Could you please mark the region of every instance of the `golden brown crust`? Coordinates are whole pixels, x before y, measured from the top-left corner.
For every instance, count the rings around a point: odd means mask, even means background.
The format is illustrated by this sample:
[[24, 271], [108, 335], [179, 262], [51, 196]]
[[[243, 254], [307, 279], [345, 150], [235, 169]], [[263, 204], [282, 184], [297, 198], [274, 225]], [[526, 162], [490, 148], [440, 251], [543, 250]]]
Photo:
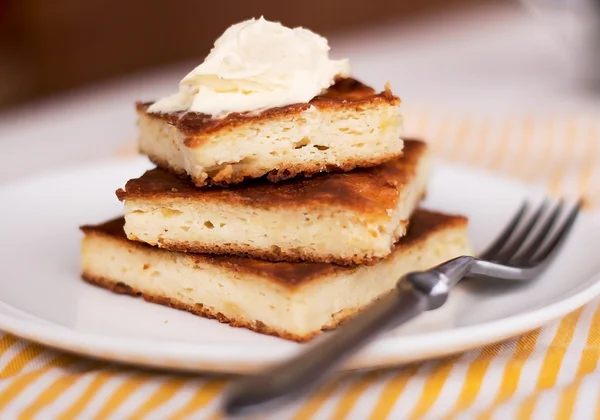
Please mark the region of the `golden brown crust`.
[[[273, 262], [227, 255], [195, 254], [184, 254], [196, 264], [207, 264], [219, 266], [230, 271], [262, 278], [292, 289], [302, 284], [345, 271], [355, 270], [357, 266], [344, 266], [332, 264], [301, 262], [294, 263], [286, 262]], [[393, 258], [394, 253], [399, 253], [427, 240], [432, 236], [445, 229], [466, 227], [467, 219], [462, 216], [449, 215], [426, 210], [420, 209], [413, 214], [408, 229], [407, 235], [397, 242], [392, 253], [388, 258]], [[93, 226], [88, 225], [80, 227], [86, 235], [100, 235], [125, 242], [125, 246], [138, 247], [148, 252], [171, 252], [158, 249], [147, 244], [128, 240], [123, 230], [124, 218], [118, 218], [102, 224]]]
[[296, 207], [303, 208], [336, 207], [359, 211], [363, 214], [379, 215], [397, 207], [400, 191], [411, 183], [416, 174], [417, 167], [427, 150], [426, 144], [418, 140], [405, 140], [403, 156], [375, 167], [343, 173], [325, 174], [311, 178], [297, 178], [284, 182], [273, 184], [262, 179], [249, 181], [241, 185], [233, 185], [226, 188], [198, 188], [190, 181], [184, 180], [161, 169], [154, 169], [145, 173], [142, 177], [128, 181], [124, 189], [119, 189], [116, 193], [120, 200], [158, 201], [163, 200], [171, 202], [181, 199], [216, 203], [222, 205], [245, 206], [270, 209]]
[[257, 179], [263, 177], [272, 183], [277, 183], [295, 178], [299, 176], [306, 178], [310, 178], [318, 174], [348, 172], [356, 168], [371, 168], [401, 157], [404, 152], [400, 152], [396, 154], [390, 154], [380, 158], [366, 158], [358, 156], [357, 158], [348, 160], [340, 164], [330, 164], [322, 162], [307, 162], [300, 164], [286, 166], [285, 169], [275, 169], [270, 171], [265, 174], [264, 170], [256, 169], [255, 171], [247, 170], [243, 172], [238, 168], [235, 169], [230, 165], [223, 167], [218, 173], [212, 174], [207, 178], [201, 181], [197, 179], [193, 180], [184, 170], [178, 170], [170, 165], [158, 156], [147, 153], [146, 154], [150, 161], [166, 172], [170, 173], [184, 180], [189, 180], [194, 183], [196, 187], [229, 187], [243, 182], [249, 180]]
[[[260, 333], [279, 337], [285, 339], [300, 342], [305, 342], [310, 340], [315, 336], [322, 332], [318, 331], [311, 334], [302, 336], [285, 331], [276, 330], [259, 321], [248, 321], [241, 319], [229, 318], [220, 312], [216, 312], [204, 306], [200, 303], [192, 306], [167, 297], [149, 294], [133, 288], [126, 284], [84, 272], [81, 277], [89, 283], [109, 290], [114, 293], [125, 294], [136, 297], [141, 297], [146, 301], [189, 312], [196, 315], [211, 319], [215, 319], [222, 323], [230, 324], [230, 326], [244, 328]], [[329, 325], [324, 328], [329, 329], [335, 328], [335, 325]]]
[[353, 78], [341, 78], [321, 95], [314, 98], [309, 102], [268, 109], [258, 114], [253, 112], [231, 113], [224, 118], [216, 119], [206, 114], [191, 112], [157, 113], [148, 113], [147, 109], [153, 103], [136, 103], [136, 109], [138, 113], [162, 120], [173, 126], [186, 135], [185, 145], [189, 147], [197, 147], [202, 145], [203, 141], [198, 135], [210, 134], [223, 129], [230, 129], [244, 124], [261, 120], [279, 118], [300, 113], [312, 106], [322, 109], [338, 109], [353, 106], [377, 105], [383, 103], [394, 105], [400, 104], [400, 99], [392, 94], [389, 88], [378, 94], [370, 87]]

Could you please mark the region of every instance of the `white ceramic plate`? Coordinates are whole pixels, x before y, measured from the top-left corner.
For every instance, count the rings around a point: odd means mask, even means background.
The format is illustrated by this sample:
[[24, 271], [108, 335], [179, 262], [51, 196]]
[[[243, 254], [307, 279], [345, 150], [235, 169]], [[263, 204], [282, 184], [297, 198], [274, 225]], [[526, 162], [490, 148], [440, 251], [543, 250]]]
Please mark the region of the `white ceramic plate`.
[[[120, 296], [82, 282], [79, 277], [80, 224], [100, 222], [120, 214], [122, 209], [113, 192], [129, 178], [140, 175], [150, 164], [141, 159], [112, 161], [37, 177], [0, 187], [0, 225], [2, 236], [0, 259], [2, 278], [0, 282], [0, 329], [37, 342], [81, 354], [140, 365], [198, 371], [241, 373], [253, 370], [291, 355], [301, 349], [301, 345], [225, 325], [127, 296]], [[443, 308], [425, 315], [377, 339], [344, 366], [348, 369], [378, 367], [445, 355], [497, 341], [534, 329], [583, 305], [600, 293], [600, 263], [597, 257], [600, 218], [593, 214], [583, 214], [561, 255], [538, 281], [523, 287], [489, 288], [460, 285]], [[488, 174], [462, 168], [438, 164], [433, 176], [426, 206], [446, 211], [463, 213], [470, 217], [470, 235], [475, 249], [480, 250], [493, 238], [527, 196], [540, 196], [523, 186]]]

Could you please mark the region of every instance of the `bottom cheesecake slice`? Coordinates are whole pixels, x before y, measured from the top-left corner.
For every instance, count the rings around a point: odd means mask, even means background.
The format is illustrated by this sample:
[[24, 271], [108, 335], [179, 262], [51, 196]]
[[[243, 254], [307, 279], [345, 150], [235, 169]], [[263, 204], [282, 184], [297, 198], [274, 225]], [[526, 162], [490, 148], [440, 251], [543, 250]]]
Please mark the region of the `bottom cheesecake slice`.
[[99, 225], [82, 227], [83, 235], [81, 260], [82, 277], [87, 281], [115, 292], [139, 296], [150, 302], [159, 303], [236, 326], [296, 341], [307, 341], [325, 330], [334, 328], [373, 301], [393, 289], [398, 278], [410, 271], [425, 269], [457, 256], [470, 253], [466, 218], [419, 209], [413, 215], [407, 235], [398, 242], [391, 255], [374, 265], [366, 266], [340, 266], [336, 264], [272, 262], [233, 256], [182, 253], [155, 248], [143, 243], [127, 240], [123, 229], [124, 219], [120, 218]]

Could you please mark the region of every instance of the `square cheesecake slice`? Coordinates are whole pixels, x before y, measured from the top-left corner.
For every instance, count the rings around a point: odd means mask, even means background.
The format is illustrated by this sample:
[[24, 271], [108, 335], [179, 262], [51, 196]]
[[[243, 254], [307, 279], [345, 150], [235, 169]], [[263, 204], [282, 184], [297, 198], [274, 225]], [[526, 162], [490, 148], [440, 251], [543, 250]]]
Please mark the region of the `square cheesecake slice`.
[[300, 174], [309, 175], [326, 171], [346, 171], [359, 167], [374, 166], [402, 155], [400, 100], [387, 89], [381, 93], [353, 79], [340, 79], [323, 93], [309, 102], [269, 109], [261, 112], [233, 113], [221, 118], [191, 112], [157, 113], [147, 112], [151, 103], [138, 103], [139, 150], [160, 167], [180, 176], [190, 177], [195, 185], [200, 187], [209, 184], [225, 185], [238, 183], [247, 178], [267, 177], [272, 182], [288, 179]]
[[306, 341], [328, 329], [332, 329], [376, 299], [391, 291], [400, 277], [410, 271], [427, 269], [449, 259], [471, 253], [467, 233], [467, 218], [423, 210], [417, 210], [412, 219], [408, 235], [400, 240], [391, 255], [375, 265], [348, 267], [333, 264], [272, 262], [238, 257], [183, 253], [164, 250], [127, 239], [123, 230], [124, 219], [117, 219], [100, 225], [83, 227], [81, 266], [83, 278], [89, 282], [116, 292], [142, 297], [146, 300], [184, 310], [236, 326], [297, 341]]
[[405, 234], [408, 219], [425, 193], [430, 169], [430, 160], [426, 143], [414, 140], [405, 140], [405, 155], [376, 167], [309, 178], [299, 178], [275, 184], [260, 180], [226, 188], [198, 189], [193, 184], [160, 169], [151, 170], [139, 178], [128, 181], [125, 188], [116, 192], [125, 207], [125, 231], [129, 239], [140, 241], [169, 250], [246, 256], [274, 261], [294, 261], [333, 262], [344, 265], [373, 263], [389, 254], [396, 240]]

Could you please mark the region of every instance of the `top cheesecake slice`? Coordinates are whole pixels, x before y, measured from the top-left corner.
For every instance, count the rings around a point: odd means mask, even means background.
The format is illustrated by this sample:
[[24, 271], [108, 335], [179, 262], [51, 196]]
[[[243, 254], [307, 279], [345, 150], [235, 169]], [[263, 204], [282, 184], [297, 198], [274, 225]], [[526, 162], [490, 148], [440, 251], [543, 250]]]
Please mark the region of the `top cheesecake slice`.
[[373, 167], [402, 155], [400, 100], [387, 88], [380, 93], [352, 78], [343, 78], [309, 102], [268, 109], [261, 112], [232, 113], [220, 119], [205, 114], [190, 112], [152, 113], [147, 110], [152, 103], [138, 103], [139, 150], [160, 167], [177, 175], [189, 177], [196, 186], [237, 184], [248, 178], [259, 178], [265, 176], [271, 183], [301, 175], [308, 176], [321, 172], [348, 171], [358, 167]]

